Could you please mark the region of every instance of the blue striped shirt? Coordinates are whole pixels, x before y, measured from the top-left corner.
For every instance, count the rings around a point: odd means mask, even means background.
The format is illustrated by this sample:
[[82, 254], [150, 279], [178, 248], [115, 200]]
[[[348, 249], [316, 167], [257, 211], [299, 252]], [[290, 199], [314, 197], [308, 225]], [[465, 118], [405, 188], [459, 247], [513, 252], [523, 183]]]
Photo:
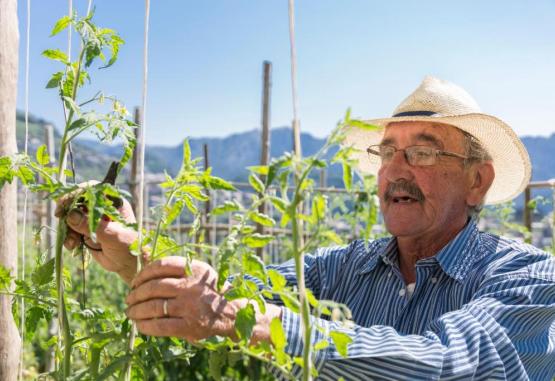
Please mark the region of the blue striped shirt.
[[[349, 334], [354, 341], [349, 345], [347, 358], [341, 357], [330, 339], [329, 347], [314, 353], [319, 380], [375, 380], [552, 380], [555, 373], [555, 262], [550, 255], [530, 245], [479, 231], [472, 220], [454, 239], [433, 257], [416, 262], [416, 286], [410, 297], [398, 266], [396, 239], [390, 238], [379, 239], [365, 245], [363, 241], [356, 241], [345, 247], [320, 249], [313, 255], [305, 256], [306, 284], [318, 298], [344, 303], [350, 308], [355, 325], [347, 329], [339, 323], [312, 317], [314, 323], [328, 331], [335, 330]], [[293, 356], [302, 356], [302, 336], [300, 316], [283, 306], [282, 324], [287, 336], [286, 352]], [[283, 273], [291, 286], [296, 284], [293, 261], [271, 267]], [[313, 344], [326, 337], [323, 333], [313, 329]], [[293, 370], [298, 377], [302, 369], [297, 367]]]

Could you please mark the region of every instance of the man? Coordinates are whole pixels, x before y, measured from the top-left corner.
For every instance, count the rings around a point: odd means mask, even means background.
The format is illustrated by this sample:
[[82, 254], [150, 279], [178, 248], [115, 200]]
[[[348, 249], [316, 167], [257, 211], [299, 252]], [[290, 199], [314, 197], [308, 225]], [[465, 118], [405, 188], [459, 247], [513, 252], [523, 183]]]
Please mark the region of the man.
[[[485, 203], [496, 203], [511, 199], [523, 190], [530, 177], [530, 163], [525, 148], [512, 130], [499, 119], [481, 113], [475, 101], [458, 86], [428, 76], [419, 87], [399, 105], [391, 118], [374, 120], [369, 123], [385, 128], [372, 132], [351, 128], [346, 144], [353, 145], [371, 157], [359, 157], [360, 171], [378, 174], [378, 194], [386, 227], [393, 237], [372, 241], [368, 246], [358, 240], [345, 247], [321, 249], [305, 258], [306, 282], [317, 298], [343, 302], [351, 309], [355, 326], [348, 329], [329, 321], [314, 318], [320, 326], [348, 333], [353, 339], [347, 358], [342, 358], [333, 345], [315, 353], [315, 363], [321, 379], [369, 380], [472, 379], [551, 380], [555, 372], [555, 263], [550, 255], [531, 246], [478, 231], [474, 217]], [[244, 301], [227, 302], [216, 290], [216, 272], [203, 262], [194, 262], [192, 275], [185, 276], [183, 258], [171, 257], [150, 264], [134, 278], [134, 259], [129, 255], [128, 246], [135, 238], [134, 233], [113, 222], [103, 222], [97, 233], [98, 245], [93, 257], [107, 269], [118, 272], [133, 288], [127, 299], [129, 317], [137, 322], [138, 329], [147, 335], [181, 337], [193, 341], [215, 335], [234, 336], [234, 318]], [[276, 317], [280, 318], [288, 339], [286, 351], [295, 356], [301, 355], [302, 341], [300, 317], [287, 308], [269, 304], [265, 314], [258, 313], [253, 340], [269, 340], [269, 322]], [[88, 236], [86, 218], [77, 211], [72, 211], [67, 218], [71, 231], [66, 247], [75, 247], [81, 235]], [[291, 284], [295, 284], [293, 265], [289, 262], [274, 268], [283, 273]], [[126, 204], [121, 211], [126, 218], [133, 219]], [[322, 333], [315, 331], [314, 343], [322, 339]]]

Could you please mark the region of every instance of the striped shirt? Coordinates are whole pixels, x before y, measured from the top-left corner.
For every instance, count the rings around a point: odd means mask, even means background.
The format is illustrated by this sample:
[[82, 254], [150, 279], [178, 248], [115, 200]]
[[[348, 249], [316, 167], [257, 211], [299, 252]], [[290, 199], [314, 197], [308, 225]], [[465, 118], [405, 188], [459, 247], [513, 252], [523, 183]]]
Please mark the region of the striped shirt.
[[[306, 284], [318, 298], [344, 303], [350, 308], [355, 325], [347, 329], [339, 323], [312, 317], [313, 323], [329, 331], [335, 330], [347, 333], [353, 340], [348, 349], [348, 356], [343, 358], [329, 339], [330, 346], [313, 354], [320, 380], [392, 380], [552, 380], [555, 374], [555, 262], [552, 256], [530, 245], [479, 231], [472, 220], [454, 239], [433, 257], [416, 262], [416, 284], [410, 298], [398, 266], [396, 239], [390, 238], [379, 239], [365, 245], [363, 241], [356, 241], [345, 247], [320, 249], [313, 255], [305, 256]], [[293, 356], [302, 356], [302, 336], [300, 316], [283, 306], [282, 324], [287, 336], [286, 352]], [[289, 261], [281, 265], [271, 267], [282, 273], [291, 285], [296, 285], [294, 263]], [[313, 344], [325, 338], [323, 333], [313, 329]], [[301, 369], [296, 367], [293, 372], [300, 377]]]

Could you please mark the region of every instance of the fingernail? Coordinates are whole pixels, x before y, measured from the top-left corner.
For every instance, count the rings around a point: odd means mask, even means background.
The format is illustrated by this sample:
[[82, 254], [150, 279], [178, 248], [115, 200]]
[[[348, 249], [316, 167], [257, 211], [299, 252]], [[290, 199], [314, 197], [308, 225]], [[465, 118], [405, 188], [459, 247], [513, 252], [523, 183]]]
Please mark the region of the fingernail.
[[83, 212], [82, 212], [78, 209], [73, 209], [68, 213], [67, 220], [71, 225], [78, 225], [81, 223], [84, 216]]

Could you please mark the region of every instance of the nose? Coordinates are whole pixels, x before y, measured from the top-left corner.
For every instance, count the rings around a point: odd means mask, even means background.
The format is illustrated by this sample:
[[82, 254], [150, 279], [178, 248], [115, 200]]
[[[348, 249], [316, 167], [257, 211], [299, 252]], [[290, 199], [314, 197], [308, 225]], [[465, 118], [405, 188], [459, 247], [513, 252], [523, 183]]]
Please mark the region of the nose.
[[396, 182], [400, 180], [412, 180], [414, 176], [412, 172], [413, 168], [408, 162], [404, 150], [398, 150], [393, 156], [391, 160], [387, 163], [382, 165], [379, 171], [379, 175], [384, 178], [389, 182]]

